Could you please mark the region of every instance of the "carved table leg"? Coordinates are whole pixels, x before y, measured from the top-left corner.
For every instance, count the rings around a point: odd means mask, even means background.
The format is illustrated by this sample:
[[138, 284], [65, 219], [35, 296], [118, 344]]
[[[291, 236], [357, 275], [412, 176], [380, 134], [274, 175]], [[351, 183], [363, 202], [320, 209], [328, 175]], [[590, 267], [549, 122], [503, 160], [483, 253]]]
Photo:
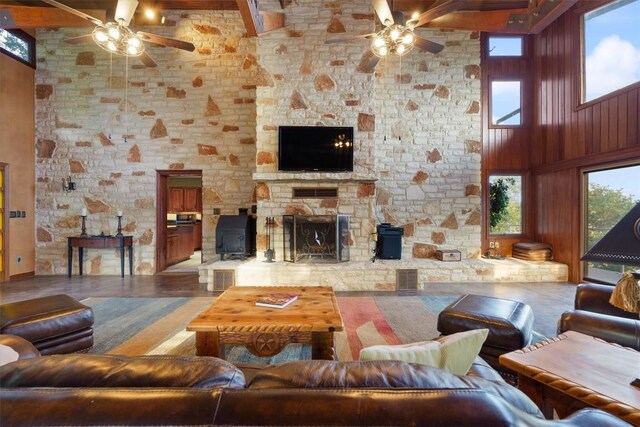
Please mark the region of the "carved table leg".
[[196, 355], [201, 356], [205, 356], [223, 357], [225, 356], [220, 352], [224, 353], [224, 347], [220, 346], [219, 339], [219, 332], [204, 332], [196, 331]]
[[334, 341], [333, 332], [312, 332], [311, 336], [312, 354], [312, 359], [317, 359], [334, 360]]
[[554, 409], [549, 401], [545, 396], [545, 386], [542, 384], [524, 375], [520, 374], [518, 376], [518, 388], [528, 396], [539, 408], [547, 420], [548, 419], [553, 419], [554, 413], [553, 415]]

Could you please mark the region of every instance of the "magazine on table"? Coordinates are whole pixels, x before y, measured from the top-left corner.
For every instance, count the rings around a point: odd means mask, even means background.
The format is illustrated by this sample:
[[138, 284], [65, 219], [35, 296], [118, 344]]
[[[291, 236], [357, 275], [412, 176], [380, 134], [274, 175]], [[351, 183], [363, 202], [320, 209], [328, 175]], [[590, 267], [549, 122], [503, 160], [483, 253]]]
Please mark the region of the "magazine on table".
[[258, 298], [256, 302], [256, 306], [259, 306], [275, 308], [283, 308], [290, 304], [297, 299], [297, 295], [293, 294], [279, 293], [271, 293]]

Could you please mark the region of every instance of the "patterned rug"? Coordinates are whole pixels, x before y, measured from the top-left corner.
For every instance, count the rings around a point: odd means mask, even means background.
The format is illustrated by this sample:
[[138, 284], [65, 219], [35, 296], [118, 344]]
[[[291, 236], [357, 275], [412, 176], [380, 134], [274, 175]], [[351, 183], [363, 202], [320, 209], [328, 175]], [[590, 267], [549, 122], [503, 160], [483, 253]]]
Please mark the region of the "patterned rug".
[[[95, 317], [94, 334], [95, 343], [90, 353], [102, 354], [147, 355], [158, 354], [195, 355], [195, 334], [185, 330], [187, 324], [214, 300], [209, 297], [192, 298], [88, 298], [82, 302], [93, 308]], [[457, 295], [439, 296], [386, 296], [364, 297], [337, 297], [346, 330], [335, 333], [335, 343], [338, 359], [342, 361], [357, 360], [361, 348], [378, 344], [397, 344], [428, 340], [439, 335], [436, 329], [437, 315], [443, 308], [456, 299]], [[311, 358], [310, 345], [289, 345], [283, 352], [271, 358], [258, 358], [240, 346], [227, 346], [226, 360], [237, 363], [276, 363], [286, 360]]]

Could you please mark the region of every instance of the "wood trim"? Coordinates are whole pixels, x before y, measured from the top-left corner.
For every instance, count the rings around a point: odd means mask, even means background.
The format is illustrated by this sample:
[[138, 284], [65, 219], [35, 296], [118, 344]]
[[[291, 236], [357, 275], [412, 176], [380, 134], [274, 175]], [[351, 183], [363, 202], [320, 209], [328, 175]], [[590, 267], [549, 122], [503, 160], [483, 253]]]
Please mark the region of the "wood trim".
[[539, 175], [557, 172], [569, 169], [588, 167], [596, 167], [599, 165], [606, 165], [612, 163], [630, 161], [635, 158], [640, 160], [640, 145], [635, 146], [622, 149], [611, 152], [597, 153], [592, 154], [578, 158], [561, 161], [532, 168], [530, 172], [534, 175]]
[[9, 281], [22, 279], [35, 276], [35, 272], [33, 271], [29, 271], [31, 272], [26, 272], [14, 275], [9, 276]]
[[284, 27], [284, 14], [280, 12], [260, 11], [258, 9], [258, 0], [237, 0], [237, 5], [249, 37], [254, 37], [276, 29]]
[[10, 278], [9, 271], [8, 271], [10, 255], [10, 248], [8, 244], [9, 236], [9, 188], [9, 164], [0, 162], [0, 174], [2, 174], [2, 188], [0, 189], [3, 193], [3, 207], [0, 212], [3, 218], [3, 226], [2, 231], [0, 231], [2, 242], [2, 249], [0, 253], [2, 253], [2, 264], [0, 272], [0, 282], [4, 282]]
[[166, 239], [167, 239], [166, 215], [168, 210], [168, 181], [169, 177], [182, 176], [187, 176], [202, 177], [202, 170], [156, 170], [156, 227], [155, 272], [158, 273], [163, 272], [167, 267]]

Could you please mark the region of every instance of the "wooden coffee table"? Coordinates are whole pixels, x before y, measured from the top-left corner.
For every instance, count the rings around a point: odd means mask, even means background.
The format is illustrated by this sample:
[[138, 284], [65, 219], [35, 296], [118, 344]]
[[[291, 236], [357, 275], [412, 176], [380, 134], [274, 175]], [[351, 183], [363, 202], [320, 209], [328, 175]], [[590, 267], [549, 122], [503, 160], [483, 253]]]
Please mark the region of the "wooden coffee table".
[[[334, 359], [334, 332], [344, 330], [343, 323], [332, 287], [255, 287], [233, 286], [223, 292], [212, 304], [189, 323], [186, 330], [196, 332], [196, 350], [198, 356], [214, 356], [224, 358], [224, 344], [243, 344], [255, 356], [268, 357], [277, 354], [288, 344], [293, 343], [312, 344], [312, 359]], [[260, 297], [272, 293], [283, 293], [296, 294], [299, 298], [284, 308], [270, 308], [255, 306], [256, 300]]]
[[518, 373], [519, 388], [529, 396], [540, 408], [547, 418], [552, 418], [554, 408], [559, 417], [563, 418], [583, 407], [595, 407], [611, 413], [634, 425], [640, 426], [640, 388], [631, 386], [630, 382], [640, 375], [640, 352], [573, 331], [567, 331], [557, 337], [536, 345], [502, 355], [499, 359], [500, 363]]

